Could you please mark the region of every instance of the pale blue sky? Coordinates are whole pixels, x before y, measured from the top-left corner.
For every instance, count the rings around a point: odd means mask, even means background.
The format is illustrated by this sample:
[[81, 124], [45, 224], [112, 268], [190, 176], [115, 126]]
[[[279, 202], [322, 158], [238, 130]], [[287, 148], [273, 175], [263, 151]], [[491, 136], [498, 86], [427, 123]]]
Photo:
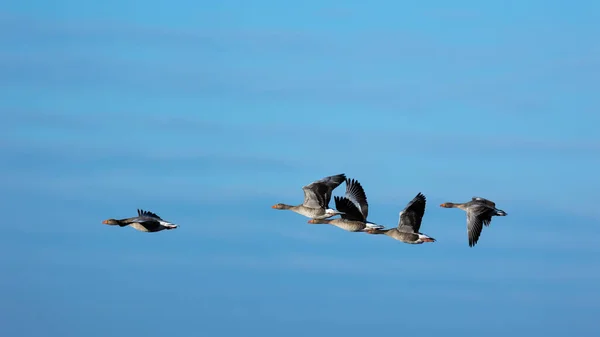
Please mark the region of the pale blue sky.
[[[0, 178], [3, 233], [0, 237], [0, 334], [8, 336], [354, 336], [377, 335], [463, 336], [596, 336], [600, 331], [596, 318], [600, 305], [598, 174], [600, 166], [600, 76], [600, 2], [531, 1], [423, 1], [413, 4], [390, 1], [308, 1], [291, 4], [279, 1], [15, 1], [0, 6]], [[439, 240], [434, 244], [408, 245], [384, 237], [345, 232], [334, 227], [309, 225], [305, 217], [269, 208], [277, 202], [293, 204], [302, 202], [301, 186], [324, 176], [343, 172], [363, 183], [370, 201], [370, 220], [394, 227], [399, 210], [420, 191], [429, 199], [421, 231]], [[473, 249], [467, 245], [465, 212], [439, 208], [441, 201], [464, 202], [474, 195], [493, 199], [509, 216], [494, 219]], [[136, 208], [148, 209], [181, 226], [176, 230], [150, 234], [102, 225], [102, 219], [134, 216]]]

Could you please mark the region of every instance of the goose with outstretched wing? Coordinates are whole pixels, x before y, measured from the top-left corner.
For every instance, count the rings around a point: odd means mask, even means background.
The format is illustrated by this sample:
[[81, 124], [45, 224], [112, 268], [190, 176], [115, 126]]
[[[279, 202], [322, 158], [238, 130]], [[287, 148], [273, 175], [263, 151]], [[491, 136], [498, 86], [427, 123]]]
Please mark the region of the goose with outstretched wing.
[[346, 190], [345, 196], [335, 196], [334, 199], [337, 211], [340, 212], [340, 218], [330, 219], [312, 219], [307, 222], [311, 224], [329, 224], [350, 232], [364, 232], [369, 228], [385, 228], [372, 222], [367, 221], [368, 213], [368, 204], [366, 195], [362, 186], [357, 180], [345, 178]]
[[481, 197], [472, 197], [471, 201], [463, 203], [457, 203], [447, 202], [440, 205], [440, 207], [447, 208], [458, 208], [464, 210], [467, 216], [467, 229], [468, 243], [470, 247], [474, 247], [478, 241], [484, 226], [489, 226], [493, 216], [505, 216], [508, 214], [502, 210], [496, 208], [496, 204], [492, 201]]
[[402, 242], [410, 244], [421, 244], [425, 242], [435, 242], [435, 239], [419, 232], [426, 207], [426, 198], [422, 193], [418, 193], [399, 214], [398, 224], [396, 228], [386, 229], [371, 229], [367, 230], [367, 234], [383, 234]]
[[345, 174], [339, 174], [326, 177], [302, 187], [304, 194], [304, 202], [299, 205], [288, 205], [283, 203], [279, 203], [272, 206], [273, 209], [284, 210], [289, 210], [312, 219], [327, 219], [341, 213], [328, 207], [332, 196], [332, 191], [340, 185], [346, 179]]
[[156, 214], [152, 212], [138, 209], [138, 216], [129, 218], [121, 219], [108, 219], [103, 221], [102, 224], [124, 227], [129, 226], [139, 231], [146, 232], [156, 232], [164, 230], [169, 230], [174, 229], [178, 227], [178, 225], [172, 223], [164, 220]]

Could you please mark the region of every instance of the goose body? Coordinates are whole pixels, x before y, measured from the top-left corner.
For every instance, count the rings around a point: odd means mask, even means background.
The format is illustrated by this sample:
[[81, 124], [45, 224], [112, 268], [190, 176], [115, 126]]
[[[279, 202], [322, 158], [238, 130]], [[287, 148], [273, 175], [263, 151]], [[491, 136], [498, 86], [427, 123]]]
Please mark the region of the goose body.
[[272, 206], [273, 209], [285, 210], [289, 210], [312, 219], [327, 219], [341, 213], [333, 209], [329, 208], [329, 203], [331, 199], [332, 191], [340, 185], [345, 179], [345, 174], [339, 174], [326, 177], [302, 187], [304, 194], [304, 200], [302, 204], [293, 206], [281, 203]]
[[505, 216], [508, 214], [502, 210], [496, 208], [495, 203], [487, 199], [480, 197], [472, 197], [471, 201], [463, 203], [457, 203], [447, 202], [440, 205], [440, 207], [449, 208], [458, 208], [464, 210], [467, 216], [467, 233], [469, 246], [472, 247], [476, 245], [478, 241], [483, 228], [483, 226], [489, 226], [493, 216]]
[[121, 227], [129, 226], [139, 231], [146, 232], [158, 232], [158, 231], [174, 229], [178, 227], [178, 225], [172, 223], [164, 220], [154, 213], [138, 209], [138, 216], [129, 218], [121, 219], [108, 219], [103, 221], [102, 223], [108, 225], [117, 225]]
[[425, 242], [435, 242], [435, 239], [419, 232], [426, 205], [426, 198], [422, 193], [418, 193], [399, 214], [398, 226], [390, 229], [368, 229], [367, 234], [384, 234], [396, 240], [410, 244], [421, 244]]
[[334, 199], [337, 211], [340, 213], [340, 218], [330, 219], [312, 219], [307, 222], [311, 224], [329, 224], [350, 232], [364, 232], [370, 228], [385, 228], [372, 222], [367, 221], [368, 211], [368, 204], [366, 195], [360, 183], [356, 179], [345, 179], [346, 187], [346, 191], [345, 196], [335, 196]]

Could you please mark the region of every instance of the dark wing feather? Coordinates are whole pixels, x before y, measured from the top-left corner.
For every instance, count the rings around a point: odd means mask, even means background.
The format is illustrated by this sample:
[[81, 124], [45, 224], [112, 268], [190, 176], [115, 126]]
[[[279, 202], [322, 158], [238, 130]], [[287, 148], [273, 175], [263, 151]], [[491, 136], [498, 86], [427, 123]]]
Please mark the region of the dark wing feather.
[[336, 208], [339, 212], [342, 212], [346, 214], [340, 214], [341, 218], [351, 220], [357, 221], [366, 222], [366, 218], [352, 201], [345, 197], [339, 196], [334, 197]]
[[323, 178], [303, 187], [305, 198], [303, 204], [304, 206], [314, 208], [329, 208], [329, 202], [330, 202], [333, 189], [337, 188], [345, 179], [345, 174], [340, 174]]
[[140, 209], [138, 209], [138, 216], [142, 217], [142, 216], [155, 218], [156, 219], [162, 220], [158, 215], [154, 213], [149, 211], [145, 211]]
[[360, 211], [366, 220], [368, 216], [368, 203], [366, 195], [362, 186], [357, 180], [353, 179], [346, 179], [346, 198], [350, 199], [357, 207], [359, 207]]
[[495, 208], [495, 203], [487, 199], [480, 197], [472, 197], [472, 201], [476, 202], [480, 202], [488, 205]]
[[472, 247], [477, 244], [479, 238], [483, 228], [483, 226], [490, 226], [492, 214], [495, 210], [486, 204], [477, 204], [470, 207], [467, 211], [467, 227], [469, 243], [469, 246]]
[[326, 208], [325, 200], [326, 186], [317, 184], [311, 184], [303, 187], [303, 189], [305, 198], [304, 199], [303, 205], [310, 208]]
[[426, 198], [423, 194], [419, 192], [407, 205], [399, 214], [398, 230], [404, 232], [414, 233], [418, 233], [420, 228], [426, 205]]
[[327, 177], [321, 180], [323, 184], [327, 187], [327, 190], [324, 195], [324, 200], [325, 208], [329, 208], [329, 203], [331, 199], [332, 193], [333, 190], [338, 187], [341, 183], [345, 181], [346, 177], [345, 174], [337, 174], [339, 175], [335, 175]]

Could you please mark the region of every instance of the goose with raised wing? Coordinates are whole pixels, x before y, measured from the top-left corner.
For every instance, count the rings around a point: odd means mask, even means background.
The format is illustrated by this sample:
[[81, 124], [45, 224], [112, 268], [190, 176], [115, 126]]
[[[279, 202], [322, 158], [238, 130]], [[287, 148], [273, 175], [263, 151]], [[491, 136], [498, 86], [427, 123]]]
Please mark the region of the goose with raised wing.
[[472, 247], [476, 245], [478, 241], [483, 228], [483, 226], [489, 226], [493, 216], [505, 216], [508, 214], [502, 210], [496, 208], [496, 204], [490, 200], [480, 197], [472, 197], [471, 201], [463, 203], [457, 203], [447, 202], [440, 205], [440, 207], [449, 208], [458, 208], [464, 210], [467, 216], [467, 230], [469, 247]]
[[294, 212], [313, 219], [327, 219], [341, 213], [328, 207], [332, 195], [332, 191], [340, 185], [346, 178], [345, 174], [339, 174], [326, 177], [302, 187], [304, 194], [304, 201], [302, 204], [293, 206], [282, 203], [277, 204], [272, 206], [273, 209], [284, 210], [290, 210]]
[[164, 220], [156, 214], [152, 212], [138, 209], [138, 216], [129, 218], [121, 219], [108, 219], [103, 221], [102, 224], [124, 227], [129, 226], [139, 231], [146, 232], [156, 232], [164, 230], [169, 230], [174, 229], [178, 227], [178, 225], [172, 223]]
[[412, 244], [421, 244], [425, 242], [435, 242], [435, 239], [419, 232], [426, 207], [426, 198], [420, 191], [407, 205], [399, 214], [398, 226], [396, 228], [386, 229], [368, 229], [367, 234], [383, 234], [405, 243]]
[[335, 196], [334, 199], [337, 211], [341, 212], [340, 218], [330, 219], [312, 219], [307, 222], [311, 224], [329, 224], [350, 232], [363, 232], [370, 228], [377, 228], [381, 229], [385, 227], [367, 221], [368, 213], [368, 204], [366, 195], [362, 186], [356, 179], [345, 179], [346, 187], [345, 196]]

